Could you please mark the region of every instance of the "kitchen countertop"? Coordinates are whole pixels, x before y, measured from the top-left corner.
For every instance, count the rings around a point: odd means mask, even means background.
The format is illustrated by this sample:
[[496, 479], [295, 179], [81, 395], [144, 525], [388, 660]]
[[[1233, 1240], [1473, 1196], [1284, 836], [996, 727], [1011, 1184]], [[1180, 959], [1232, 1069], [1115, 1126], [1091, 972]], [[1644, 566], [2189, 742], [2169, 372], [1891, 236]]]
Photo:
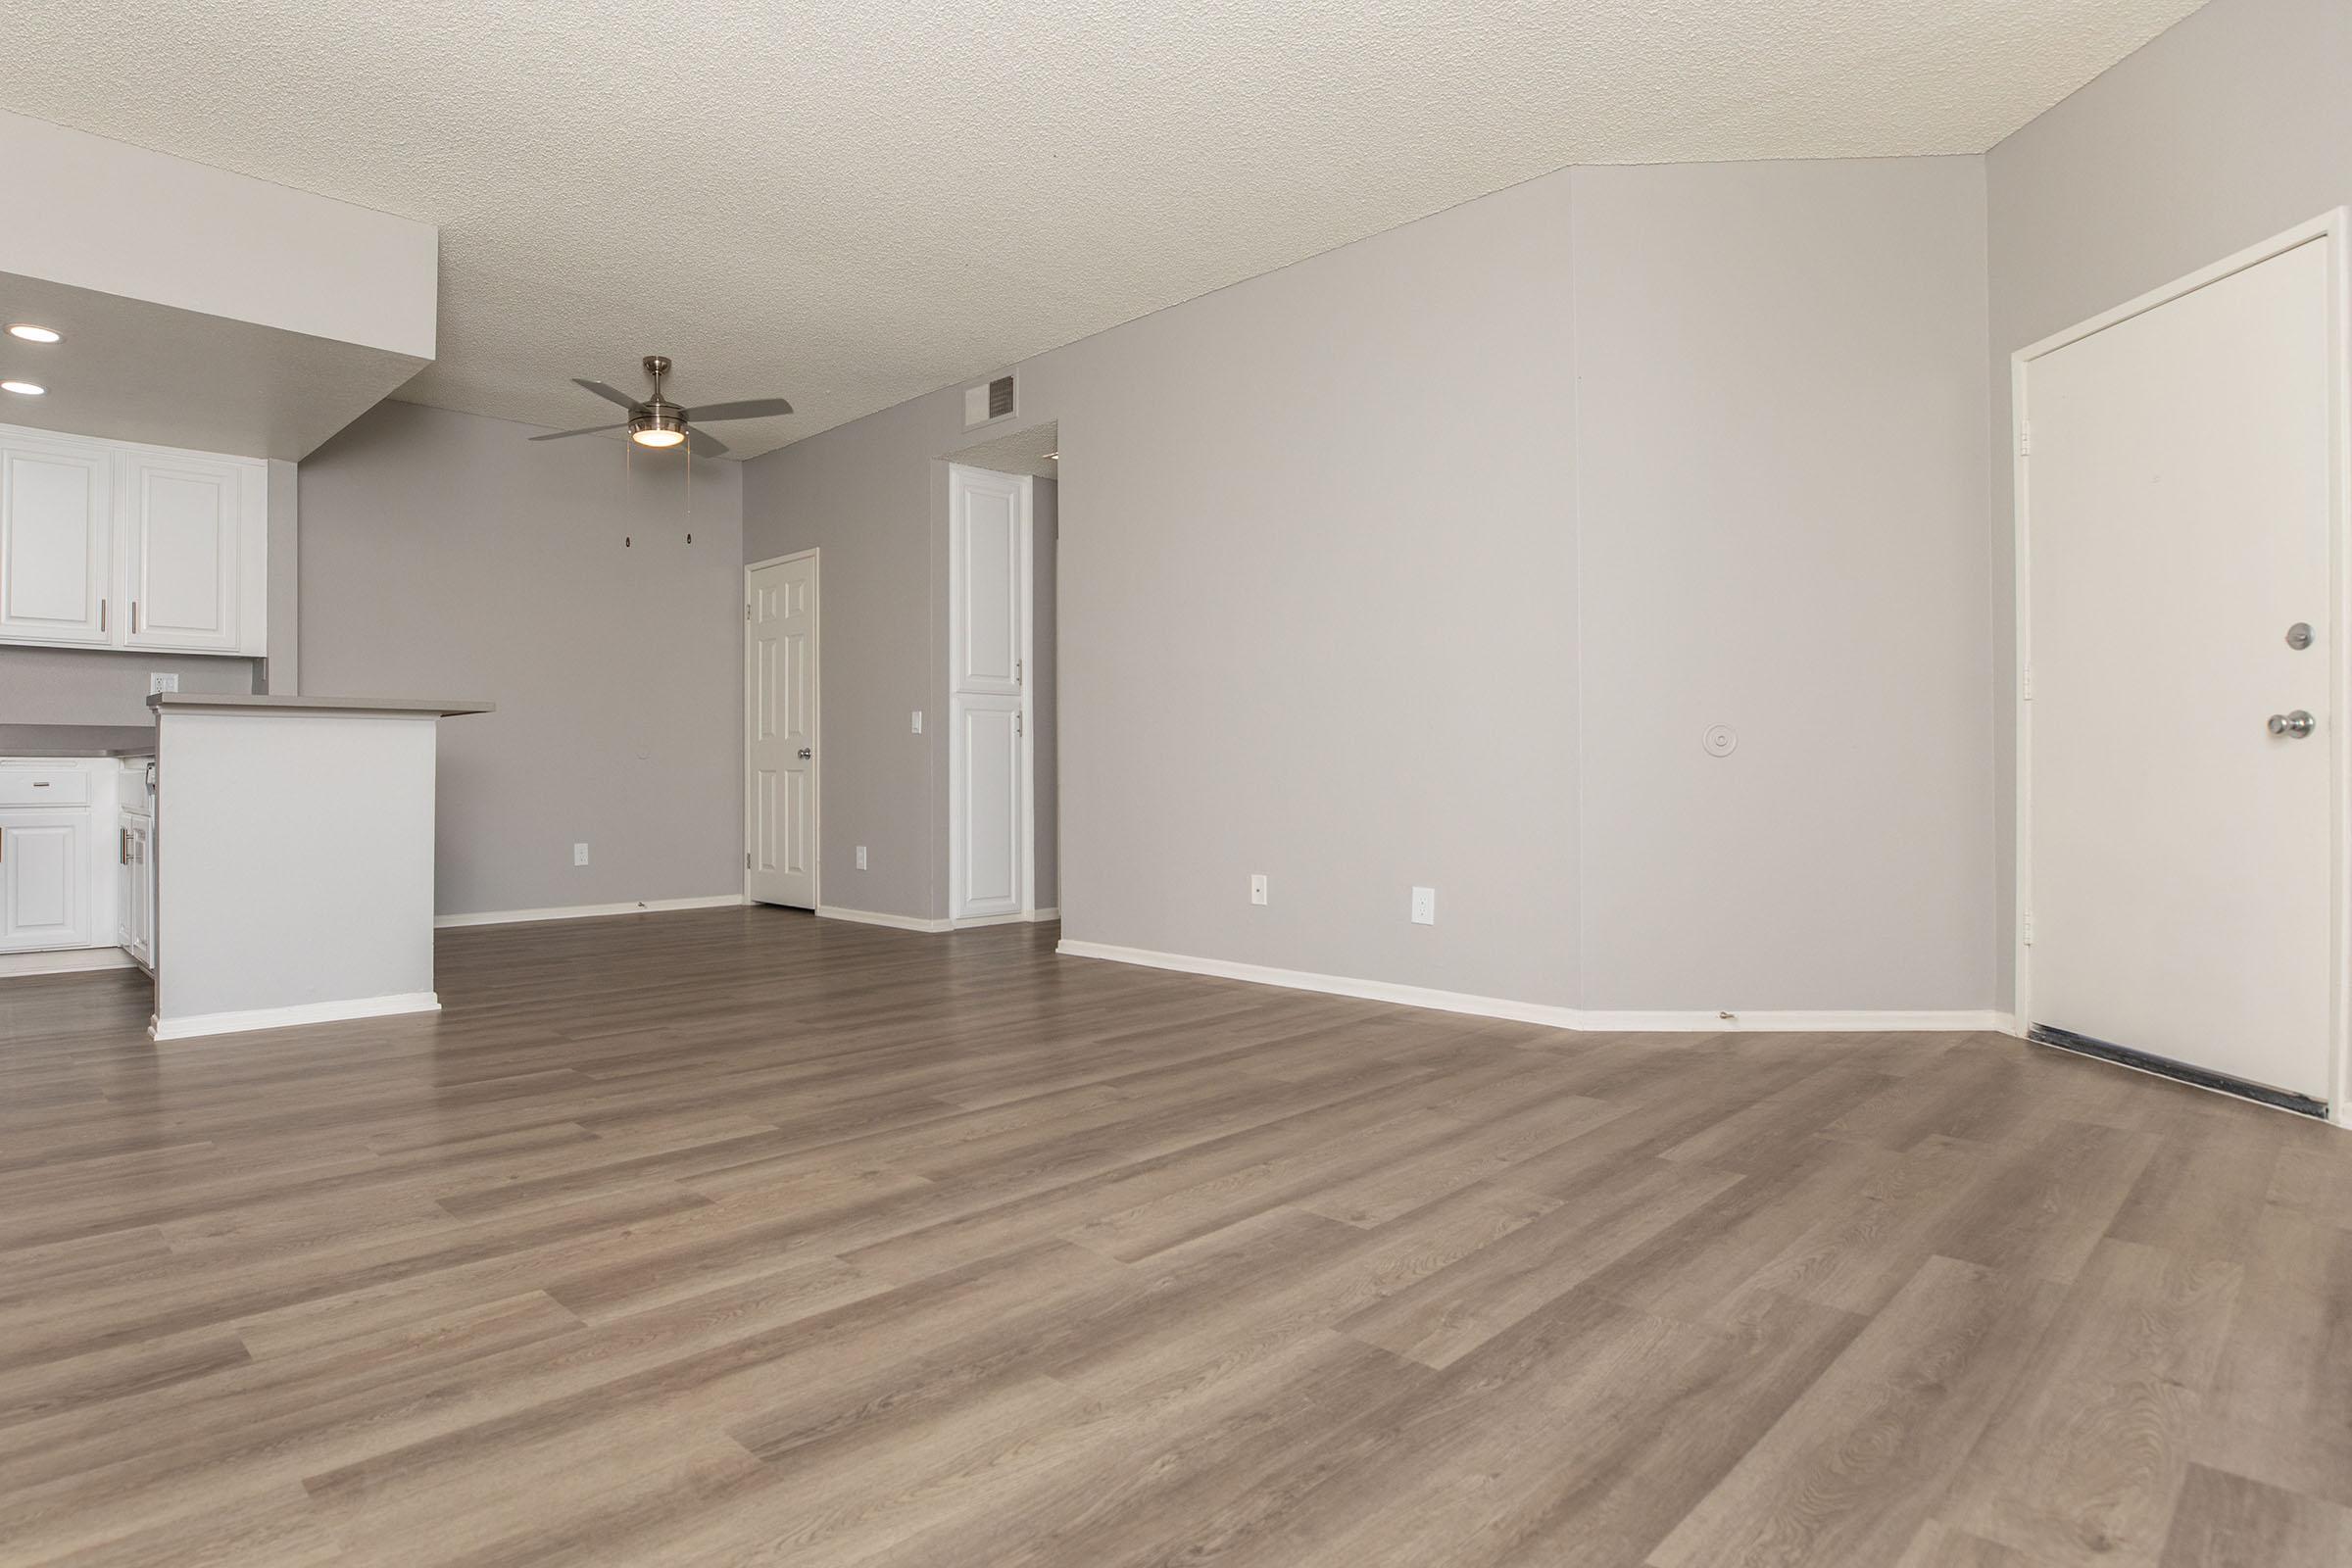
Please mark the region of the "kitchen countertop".
[[0, 724], [0, 758], [43, 760], [95, 759], [152, 755], [157, 750], [155, 728], [147, 725], [20, 724]]
[[161, 693], [149, 696], [147, 705], [161, 713], [206, 710], [296, 715], [306, 712], [375, 712], [393, 714], [434, 714], [449, 716], [494, 711], [495, 704], [486, 701], [247, 694]]

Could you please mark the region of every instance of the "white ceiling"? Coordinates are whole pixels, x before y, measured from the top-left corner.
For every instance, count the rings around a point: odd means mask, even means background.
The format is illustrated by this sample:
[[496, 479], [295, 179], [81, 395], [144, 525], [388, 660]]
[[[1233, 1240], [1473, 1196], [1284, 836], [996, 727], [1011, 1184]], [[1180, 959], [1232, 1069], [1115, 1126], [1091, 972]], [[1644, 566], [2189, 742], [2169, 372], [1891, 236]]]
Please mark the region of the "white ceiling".
[[580, 374], [636, 390], [641, 354], [669, 353], [681, 403], [786, 394], [799, 414], [716, 430], [744, 457], [1566, 164], [1980, 152], [2201, 3], [2197, 0], [1226, 0], [1216, 5], [942, 0], [719, 0], [670, 7], [608, 0], [251, 0], [231, 6], [126, 0], [13, 8], [0, 107], [442, 225], [440, 358], [401, 397], [559, 427], [600, 422], [607, 408], [565, 382]]
[[1049, 478], [1057, 478], [1058, 436], [1056, 422], [1048, 422], [975, 444], [945, 455], [956, 463], [988, 470]]

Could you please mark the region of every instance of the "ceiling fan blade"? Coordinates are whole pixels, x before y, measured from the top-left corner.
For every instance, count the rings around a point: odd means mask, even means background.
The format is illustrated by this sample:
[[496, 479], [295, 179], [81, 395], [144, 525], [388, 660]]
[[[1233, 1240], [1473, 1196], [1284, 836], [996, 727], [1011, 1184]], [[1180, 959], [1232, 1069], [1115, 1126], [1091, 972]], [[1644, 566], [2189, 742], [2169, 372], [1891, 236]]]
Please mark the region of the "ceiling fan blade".
[[574, 377], [574, 383], [605, 400], [633, 411], [639, 404], [640, 400], [629, 397], [610, 385], [590, 379]]
[[758, 417], [788, 415], [794, 412], [791, 403], [780, 397], [772, 398], [744, 400], [689, 410], [690, 420], [704, 421]]
[[726, 455], [729, 449], [721, 442], [702, 431], [690, 426], [687, 433], [689, 450], [696, 456], [713, 458]]
[[527, 438], [533, 441], [545, 441], [591, 433], [621, 429], [625, 427], [625, 422], [547, 433]]

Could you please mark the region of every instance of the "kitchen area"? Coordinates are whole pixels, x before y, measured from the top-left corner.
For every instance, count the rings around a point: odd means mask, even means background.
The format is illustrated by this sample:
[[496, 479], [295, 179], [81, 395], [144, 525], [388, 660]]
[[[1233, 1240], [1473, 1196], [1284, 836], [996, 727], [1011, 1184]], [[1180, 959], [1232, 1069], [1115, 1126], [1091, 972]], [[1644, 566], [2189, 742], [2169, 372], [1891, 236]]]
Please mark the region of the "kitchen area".
[[262, 460], [0, 425], [0, 643], [118, 661], [167, 655], [232, 660], [246, 689], [180, 691], [177, 673], [151, 671], [145, 723], [0, 721], [0, 977], [135, 965], [155, 981], [152, 1035], [160, 1041], [296, 1023], [431, 1009], [435, 764], [439, 719], [489, 710], [488, 702], [329, 697], [270, 690], [270, 465]]
[[[28, 220], [0, 226], [0, 987], [94, 969], [137, 970], [154, 980], [156, 1040], [431, 1008], [435, 759], [440, 717], [488, 710], [489, 703], [312, 695], [300, 682], [298, 463], [433, 361], [439, 238], [433, 226], [1, 112], [14, 156], [0, 171], [0, 202]], [[305, 235], [304, 245], [256, 250], [254, 233]]]

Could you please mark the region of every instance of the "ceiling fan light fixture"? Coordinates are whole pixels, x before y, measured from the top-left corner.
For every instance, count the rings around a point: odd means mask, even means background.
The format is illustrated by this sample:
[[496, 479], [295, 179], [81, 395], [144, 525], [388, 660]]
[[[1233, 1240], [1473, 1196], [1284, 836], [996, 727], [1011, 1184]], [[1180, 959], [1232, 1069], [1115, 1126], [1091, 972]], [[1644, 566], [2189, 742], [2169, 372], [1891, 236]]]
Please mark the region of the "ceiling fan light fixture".
[[667, 448], [679, 445], [688, 439], [684, 420], [668, 410], [652, 410], [632, 417], [628, 422], [631, 441], [652, 448]]

